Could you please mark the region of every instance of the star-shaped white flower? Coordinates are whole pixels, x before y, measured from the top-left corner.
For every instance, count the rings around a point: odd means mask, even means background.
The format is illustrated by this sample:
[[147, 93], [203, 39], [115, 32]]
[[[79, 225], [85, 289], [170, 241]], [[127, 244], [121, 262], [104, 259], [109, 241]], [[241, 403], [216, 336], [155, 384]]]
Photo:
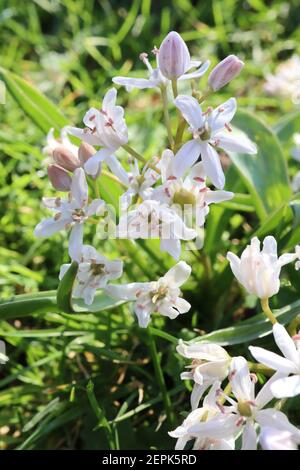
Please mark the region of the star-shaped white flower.
[[84, 129], [72, 127], [68, 127], [68, 132], [86, 142], [90, 144], [103, 147], [98, 151], [85, 163], [84, 168], [87, 173], [92, 175], [96, 174], [102, 161], [105, 161], [113, 173], [115, 168], [121, 165], [113, 154], [118, 148], [127, 143], [128, 139], [128, 132], [124, 117], [124, 109], [120, 106], [116, 106], [117, 92], [115, 88], [111, 88], [104, 96], [101, 109], [91, 108], [84, 116], [83, 121], [86, 127]]
[[[83, 298], [85, 303], [90, 306], [92, 303], [97, 289], [103, 288], [107, 285], [108, 281], [117, 279], [122, 275], [123, 267], [123, 262], [118, 260], [110, 260], [96, 251], [95, 248], [89, 245], [83, 245], [81, 256], [79, 262], [78, 270], [75, 281], [75, 285], [73, 289], [73, 296], [79, 298]], [[72, 264], [63, 264], [60, 270], [59, 279], [61, 280], [71, 265]]]
[[194, 382], [193, 390], [191, 396], [191, 406], [193, 410], [196, 409], [203, 394], [211, 385], [217, 381], [223, 381], [228, 375], [231, 358], [225, 350], [225, 349], [218, 345], [211, 343], [185, 343], [181, 339], [176, 349], [179, 354], [188, 359], [192, 359], [192, 363], [186, 367], [189, 371], [181, 373], [181, 380], [193, 380]]
[[223, 189], [225, 182], [224, 174], [221, 166], [220, 159], [215, 147], [219, 147], [226, 151], [240, 152], [252, 154], [256, 153], [256, 146], [247, 138], [240, 134], [237, 136], [231, 134], [232, 129], [229, 125], [236, 111], [236, 102], [235, 98], [231, 98], [214, 110], [209, 108], [204, 114], [201, 107], [196, 99], [190, 96], [180, 95], [174, 101], [175, 105], [181, 112], [184, 118], [188, 123], [190, 127], [189, 129], [193, 136], [193, 139], [184, 144], [176, 155], [176, 162], [174, 167], [176, 176], [181, 176], [187, 165], [191, 166], [198, 160], [200, 153], [204, 166], [205, 172], [215, 186], [220, 189]]
[[134, 301], [134, 311], [137, 316], [140, 327], [146, 328], [149, 323], [152, 312], [157, 312], [174, 320], [180, 314], [188, 312], [191, 306], [186, 300], [181, 297], [180, 286], [186, 282], [190, 275], [191, 271], [191, 267], [181, 260], [163, 276], [156, 281], [140, 283], [133, 283], [122, 285], [109, 285], [106, 289], [109, 295], [123, 300]]
[[273, 325], [273, 333], [276, 344], [282, 353], [284, 357], [263, 348], [251, 346], [249, 348], [254, 358], [263, 364], [286, 376], [273, 383], [271, 389], [275, 397], [279, 398], [288, 397], [292, 397], [300, 394], [300, 332], [295, 336], [292, 339], [282, 324], [277, 323]]
[[61, 230], [71, 228], [69, 243], [69, 254], [72, 259], [77, 261], [80, 259], [83, 242], [83, 224], [90, 216], [102, 214], [105, 208], [105, 202], [100, 199], [94, 199], [89, 205], [88, 200], [88, 187], [84, 171], [81, 167], [74, 171], [68, 200], [59, 197], [43, 198], [43, 205], [54, 212], [54, 216], [50, 218], [42, 220], [36, 227], [34, 232], [37, 237], [48, 237]]

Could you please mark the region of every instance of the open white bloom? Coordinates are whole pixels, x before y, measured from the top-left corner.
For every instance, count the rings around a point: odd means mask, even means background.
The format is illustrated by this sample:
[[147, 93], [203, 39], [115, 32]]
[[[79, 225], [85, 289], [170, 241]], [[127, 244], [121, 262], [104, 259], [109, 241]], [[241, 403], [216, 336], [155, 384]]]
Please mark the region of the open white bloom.
[[267, 236], [263, 242], [263, 248], [260, 252], [260, 240], [256, 237], [252, 238], [251, 244], [246, 247], [239, 259], [233, 252], [228, 252], [227, 255], [233, 273], [237, 279], [245, 288], [248, 292], [255, 295], [261, 299], [267, 299], [278, 293], [280, 286], [280, 280], [279, 278], [282, 266], [288, 264], [296, 259], [296, 255], [287, 253], [282, 255], [278, 258], [277, 251], [277, 242], [273, 236]]
[[84, 116], [83, 121], [86, 127], [84, 129], [73, 127], [67, 127], [68, 132], [89, 144], [102, 147], [85, 163], [84, 168], [88, 174], [94, 175], [98, 172], [100, 163], [105, 161], [113, 173], [115, 168], [121, 165], [113, 154], [118, 148], [127, 143], [128, 139], [128, 132], [124, 117], [124, 109], [120, 106], [116, 106], [117, 92], [115, 88], [111, 88], [104, 96], [101, 109], [91, 108]]
[[261, 429], [259, 438], [259, 442], [263, 450], [297, 450], [298, 446], [300, 443], [300, 437], [287, 430], [278, 429], [266, 426]]
[[[292, 397], [300, 394], [300, 336], [299, 332], [295, 337], [291, 338], [285, 328], [277, 323], [273, 325], [273, 333], [276, 344], [282, 353], [284, 357], [260, 347], [249, 347], [251, 353], [256, 360], [286, 376], [273, 383], [271, 388], [272, 392], [276, 398]], [[286, 377], [291, 374], [293, 374], [289, 377]]]
[[276, 69], [275, 74], [268, 74], [266, 78], [266, 82], [264, 87], [266, 92], [273, 95], [279, 96], [286, 97], [297, 100], [299, 92], [300, 74], [300, 57], [296, 55], [278, 65]]
[[160, 174], [152, 169], [145, 165], [141, 172], [139, 168], [138, 162], [135, 158], [131, 167], [131, 171], [127, 173], [125, 170], [120, 172], [116, 170], [115, 174], [120, 180], [124, 185], [128, 187], [127, 191], [120, 197], [121, 210], [127, 210], [130, 205], [134, 202], [134, 198], [138, 196], [143, 200], [147, 199], [151, 199], [152, 193], [152, 187], [157, 181], [160, 177]]
[[[190, 413], [180, 426], [179, 426], [173, 431], [169, 432], [169, 435], [177, 439], [175, 450], [183, 450], [187, 442], [193, 439], [195, 440], [193, 447], [193, 450], [234, 450], [234, 440], [232, 437], [227, 439], [223, 438], [220, 431], [216, 436], [214, 428], [212, 434], [210, 431], [210, 420], [217, 416], [222, 417], [220, 408], [217, 404], [217, 394], [222, 382], [216, 381], [211, 388], [204, 400], [202, 407], [194, 410]], [[192, 432], [190, 430], [201, 421], [205, 421], [207, 430], [205, 435], [198, 437]]]
[[[114, 280], [120, 277], [123, 271], [123, 262], [118, 260], [111, 261], [104, 256], [99, 254], [95, 249], [95, 248], [89, 245], [83, 245], [81, 256], [79, 262], [78, 270], [73, 291], [74, 297], [83, 298], [86, 305], [91, 305], [92, 303], [97, 289], [104, 288], [109, 280]], [[59, 279], [61, 280], [71, 265], [72, 264], [63, 264], [60, 270]]]
[[94, 215], [101, 215], [105, 209], [105, 202], [100, 199], [95, 199], [88, 205], [88, 187], [84, 171], [81, 167], [74, 171], [68, 200], [59, 197], [43, 198], [43, 205], [54, 212], [54, 216], [50, 218], [42, 220], [36, 227], [34, 232], [37, 237], [48, 237], [61, 230], [71, 228], [69, 243], [69, 254], [72, 259], [77, 261], [80, 259], [83, 242], [83, 225], [87, 218]]
[[229, 377], [231, 383], [233, 395], [235, 396], [236, 400], [223, 394], [220, 389], [219, 396], [223, 396], [231, 406], [225, 407], [219, 405], [223, 411], [209, 422], [200, 422], [191, 427], [190, 431], [194, 436], [202, 437], [207, 432], [206, 425], [208, 427], [210, 434], [219, 433], [223, 438], [236, 437], [242, 433], [242, 450], [255, 450], [257, 447], [257, 439], [256, 424], [263, 428], [267, 426], [283, 431], [287, 430], [295, 436], [300, 436], [300, 432], [296, 427], [291, 424], [283, 413], [275, 409], [271, 408], [263, 409], [272, 399], [271, 386], [281, 375], [277, 372], [262, 388], [256, 396], [254, 391], [255, 383], [254, 377], [250, 374], [247, 362], [243, 357], [234, 357], [231, 362]]
[[[172, 78], [176, 78], [180, 81], [191, 79], [200, 78], [207, 70], [211, 61], [206, 61], [201, 65], [201, 61], [194, 61], [190, 59], [190, 55], [187, 46], [178, 33], [174, 32], [170, 32], [163, 41], [159, 50], [154, 48], [153, 52], [156, 56], [156, 68], [152, 67], [148, 59], [148, 54], [144, 53], [140, 54], [140, 58], [147, 67], [149, 75], [149, 79], [128, 77], [122, 77], [118, 76], [113, 78], [113, 83], [120, 85], [125, 86], [127, 91], [131, 91], [134, 88], [142, 89], [166, 86]], [[199, 67], [196, 71], [187, 73], [191, 68]]]
[[192, 166], [197, 160], [200, 154], [204, 165], [205, 172], [213, 184], [218, 188], [223, 189], [225, 182], [224, 174], [221, 166], [220, 159], [215, 147], [219, 147], [227, 151], [255, 154], [257, 150], [255, 145], [247, 138], [243, 135], [231, 135], [232, 130], [229, 124], [233, 117], [236, 111], [236, 102], [235, 98], [231, 98], [214, 110], [209, 108], [204, 114], [200, 105], [196, 99], [190, 96], [180, 95], [174, 101], [174, 103], [190, 126], [189, 131], [193, 134], [193, 139], [184, 144], [176, 155], [176, 160], [174, 168], [176, 176], [181, 176], [186, 165]]
[[192, 240], [197, 237], [197, 232], [193, 229], [186, 226], [186, 225], [180, 216], [166, 205], [154, 200], [146, 200], [140, 204], [137, 208], [121, 215], [118, 228], [118, 238], [145, 239], [160, 239], [160, 247], [161, 251], [169, 253], [175, 260], [179, 259], [181, 251], [181, 240]]
[[163, 184], [153, 191], [152, 198], [160, 201], [170, 206], [182, 216], [189, 215], [189, 219], [195, 218], [196, 225], [200, 227], [204, 225], [206, 216], [209, 212], [209, 204], [222, 202], [230, 199], [235, 195], [231, 192], [220, 190], [213, 191], [206, 186], [206, 177], [203, 162], [197, 163], [190, 168], [186, 163], [181, 166], [187, 174], [184, 178], [176, 177], [174, 173], [174, 169], [176, 158], [171, 150], [164, 150], [160, 163], [162, 182]]
[[9, 359], [7, 355], [5, 354], [6, 350], [4, 341], [0, 340], [0, 364], [5, 364]]
[[137, 316], [140, 327], [147, 327], [152, 313], [157, 312], [174, 320], [180, 314], [188, 312], [191, 306], [188, 302], [181, 297], [180, 286], [186, 282], [190, 275], [191, 271], [191, 267], [185, 262], [181, 261], [174, 266], [162, 277], [156, 281], [140, 283], [133, 283], [122, 285], [109, 285], [106, 289], [110, 296], [125, 300], [135, 301], [134, 310]]
[[223, 381], [228, 375], [231, 358], [224, 348], [216, 344], [208, 343], [185, 343], [181, 339], [176, 349], [179, 354], [188, 359], [192, 359], [192, 363], [186, 367], [189, 371], [181, 373], [181, 379], [186, 380], [194, 380], [194, 385], [191, 397], [191, 406], [193, 410], [197, 407], [204, 392], [214, 383], [218, 380]]

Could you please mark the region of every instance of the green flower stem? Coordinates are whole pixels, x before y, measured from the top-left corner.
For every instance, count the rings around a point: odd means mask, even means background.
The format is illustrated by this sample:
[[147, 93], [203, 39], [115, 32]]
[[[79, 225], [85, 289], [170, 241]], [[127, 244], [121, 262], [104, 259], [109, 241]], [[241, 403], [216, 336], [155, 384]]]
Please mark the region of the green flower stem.
[[154, 368], [157, 381], [161, 392], [165, 410], [169, 426], [173, 424], [173, 415], [171, 407], [171, 402], [166, 386], [157, 350], [155, 340], [151, 332], [151, 329], [148, 327], [147, 329], [150, 353], [152, 360]]
[[269, 306], [269, 299], [267, 298], [265, 299], [261, 299], [261, 303], [262, 309], [266, 316], [274, 326], [275, 323], [277, 323], [277, 319], [276, 318], [272, 312]]
[[177, 80], [178, 79], [173, 79], [172, 82], [172, 88], [174, 99], [178, 96]]
[[261, 373], [269, 377], [273, 375], [275, 371], [272, 369], [259, 363], [254, 363], [250, 361], [247, 361], [250, 371], [256, 373]]
[[161, 89], [161, 93], [163, 104], [163, 108], [165, 125], [167, 129], [169, 143], [172, 148], [174, 144], [174, 142], [171, 126], [169, 113], [168, 109], [168, 105], [167, 90], [165, 86], [161, 86], [160, 89]]
[[155, 165], [150, 163], [141, 155], [128, 145], [126, 144], [125, 143], [122, 147], [131, 155], [135, 158], [140, 161], [145, 165], [147, 164], [149, 168], [151, 168], [158, 173], [160, 173], [160, 171]]
[[183, 134], [187, 124], [183, 117], [180, 115], [177, 129], [175, 138], [174, 147], [174, 153], [176, 153], [180, 146], [181, 146]]

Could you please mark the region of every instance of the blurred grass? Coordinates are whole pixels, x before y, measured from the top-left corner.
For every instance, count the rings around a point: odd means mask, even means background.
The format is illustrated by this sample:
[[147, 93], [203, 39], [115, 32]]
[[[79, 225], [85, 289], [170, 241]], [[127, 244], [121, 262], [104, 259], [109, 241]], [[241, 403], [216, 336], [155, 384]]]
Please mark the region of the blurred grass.
[[[264, 77], [281, 61], [300, 51], [299, 1], [227, 0], [200, 1], [180, 0], [155, 2], [150, 0], [119, 1], [69, 0], [38, 0], [26, 2], [0, 0], [0, 64], [35, 85], [53, 101], [71, 123], [80, 124], [86, 107], [99, 104], [114, 75], [144, 75], [145, 70], [138, 58], [141, 51], [150, 52], [171, 29], [177, 30], [187, 42], [193, 56], [205, 60], [209, 57], [214, 65], [228, 53], [235, 53], [247, 63], [243, 73], [212, 100], [212, 105], [237, 95], [240, 107], [251, 111], [271, 125], [295, 109], [290, 100], [267, 96], [263, 90]], [[111, 312], [72, 316], [50, 312], [45, 315], [0, 323], [0, 335], [8, 342], [9, 365], [0, 370], [0, 445], [4, 448], [107, 448], [110, 439], [122, 448], [171, 448], [174, 442], [167, 435], [162, 404], [150, 361], [145, 332], [138, 328], [129, 307], [125, 306]], [[56, 289], [59, 266], [67, 260], [67, 237], [63, 233], [46, 240], [35, 240], [32, 229], [45, 213], [40, 206], [41, 196], [54, 193], [47, 179], [41, 149], [45, 142], [45, 135], [24, 113], [8, 93], [7, 103], [0, 106], [0, 284], [2, 300], [14, 295]], [[193, 305], [192, 313], [171, 322], [158, 317], [153, 323], [156, 328], [187, 339], [202, 330], [210, 331], [216, 327], [231, 325], [233, 320], [252, 315], [257, 309], [253, 299], [243, 297], [224, 266], [224, 255], [240, 238], [242, 247], [253, 231], [260, 227], [250, 198], [246, 200], [250, 210], [237, 212], [221, 207], [212, 209], [208, 223], [206, 252], [184, 252], [185, 259], [193, 265], [193, 277], [186, 286], [185, 296]], [[149, 158], [162, 149], [166, 141], [159, 98], [157, 92], [135, 91], [129, 94], [120, 88], [120, 102], [126, 105], [126, 117], [134, 147]], [[139, 244], [138, 262], [130, 258], [138, 249], [133, 243], [106, 240], [100, 250], [112, 257], [122, 256], [128, 280], [145, 280], [162, 274], [173, 262], [168, 256], [157, 254], [157, 242]], [[184, 363], [175, 355], [174, 345], [161, 338], [158, 345], [167, 384], [175, 409], [188, 410], [188, 394], [179, 378]], [[299, 298], [299, 291], [284, 288], [274, 305], [282, 306]], [[245, 187], [234, 172], [235, 192], [248, 193]], [[87, 388], [89, 379], [93, 382], [98, 409]], [[98, 246], [93, 230], [86, 237]], [[288, 159], [290, 139], [282, 147]], [[290, 410], [291, 417], [300, 404], [295, 401]], [[234, 352], [245, 353], [245, 349], [239, 345]], [[277, 224], [278, 236], [284, 238]]]

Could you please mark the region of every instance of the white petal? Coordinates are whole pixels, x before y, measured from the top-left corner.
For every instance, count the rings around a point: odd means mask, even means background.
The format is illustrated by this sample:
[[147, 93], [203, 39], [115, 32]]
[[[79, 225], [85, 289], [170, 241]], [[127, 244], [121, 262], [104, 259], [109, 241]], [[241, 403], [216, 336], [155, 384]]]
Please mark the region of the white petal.
[[249, 401], [254, 399], [254, 392], [253, 383], [251, 380], [249, 369], [246, 359], [241, 356], [233, 358], [231, 363], [230, 370], [231, 379], [230, 380], [233, 392], [235, 396], [238, 400], [245, 400]]
[[80, 262], [82, 250], [83, 242], [83, 224], [75, 224], [71, 231], [69, 239], [69, 254], [72, 260], [79, 262]]
[[184, 118], [192, 128], [196, 130], [202, 127], [204, 122], [204, 118], [203, 116], [201, 107], [196, 99], [190, 96], [184, 95], [178, 95], [174, 102], [175, 106], [180, 110]]
[[226, 201], [231, 199], [234, 197], [234, 193], [227, 191], [221, 190], [211, 191], [213, 190], [209, 191], [205, 194], [205, 200], [208, 204], [213, 203], [217, 203]]
[[208, 122], [212, 130], [213, 134], [214, 134], [219, 130], [224, 128], [225, 124], [229, 123], [232, 119], [236, 111], [237, 107], [235, 98], [231, 98], [217, 108], [209, 115]]
[[103, 99], [102, 104], [102, 109], [106, 111], [115, 106], [117, 95], [117, 90], [113, 87], [107, 91]]
[[281, 255], [278, 260], [278, 265], [281, 267], [285, 265], [295, 261], [297, 259], [297, 255], [295, 254], [286, 253], [282, 255]]
[[127, 91], [131, 91], [134, 88], [142, 89], [153, 88], [157, 86], [152, 80], [140, 78], [127, 77], [123, 77], [117, 76], [112, 79], [112, 81], [116, 84], [126, 87]]
[[71, 265], [72, 264], [64, 264], [60, 267], [59, 280], [61, 280], [62, 279], [67, 271]]
[[216, 150], [208, 143], [201, 143], [201, 156], [204, 166], [206, 172], [212, 183], [219, 189], [223, 189], [225, 182], [225, 178], [220, 161], [220, 158]]
[[256, 450], [257, 448], [257, 437], [255, 429], [252, 423], [248, 422], [247, 422], [245, 426], [243, 431], [242, 442], [242, 446], [241, 450]]
[[268, 426], [282, 431], [287, 431], [291, 433], [296, 439], [300, 440], [300, 430], [297, 429], [297, 427], [291, 424], [285, 414], [282, 412], [273, 408], [269, 408], [267, 409], [259, 411], [256, 416], [256, 420], [260, 425], [262, 427]]
[[300, 394], [300, 375], [295, 375], [293, 376], [287, 377], [279, 379], [272, 384], [271, 386], [271, 390], [275, 397], [278, 398], [285, 398], [292, 397], [296, 396]]
[[189, 277], [191, 273], [191, 268], [186, 262], [182, 261], [181, 261], [174, 266], [164, 275], [164, 279], [170, 287], [174, 288], [179, 287], [186, 282]]
[[152, 306], [151, 302], [150, 302], [145, 305], [139, 305], [137, 301], [134, 310], [136, 315], [138, 319], [138, 323], [141, 328], [147, 328], [151, 318], [152, 308]]
[[54, 218], [48, 218], [50, 219], [45, 219], [43, 220], [35, 227], [34, 234], [37, 237], [47, 237], [52, 235], [65, 228], [66, 225], [71, 222], [71, 218], [62, 218], [58, 220], [54, 220]]
[[[202, 399], [202, 396], [210, 385], [209, 382], [200, 385], [196, 383], [194, 384], [190, 399], [191, 403], [191, 406], [192, 410], [198, 409], [196, 408], [198, 407], [201, 397]], [[216, 397], [215, 396], [214, 401], [216, 401]]]
[[293, 340], [288, 333], [283, 325], [276, 323], [273, 327], [273, 333], [275, 341], [277, 345], [285, 357], [296, 364], [300, 363], [299, 362], [298, 352], [295, 344]]
[[253, 142], [252, 142], [242, 134], [238, 133], [237, 135], [226, 133], [218, 133], [213, 135], [212, 141], [219, 147], [226, 151], [233, 152], [251, 154], [257, 154], [257, 148]]
[[148, 291], [151, 287], [151, 283], [150, 282], [146, 283], [147, 282], [143, 283], [134, 283], [119, 285], [110, 285], [106, 287], [106, 292], [113, 297], [118, 298], [124, 300], [136, 300], [138, 291], [144, 292]]
[[181, 81], [190, 79], [194, 79], [199, 78], [205, 74], [210, 65], [210, 61], [208, 60], [207, 59], [199, 68], [199, 69], [193, 72], [187, 73], [178, 78], [178, 81]]
[[181, 245], [180, 240], [173, 239], [171, 240], [161, 239], [160, 244], [160, 249], [162, 252], [166, 252], [170, 254], [175, 260], [178, 260], [180, 256], [181, 250]]
[[120, 181], [126, 185], [130, 184], [129, 183], [128, 173], [127, 172], [123, 167], [119, 161], [114, 155], [111, 155], [106, 158], [106, 163], [113, 174], [118, 177]]
[[103, 215], [106, 206], [104, 201], [101, 199], [95, 199], [88, 205], [86, 213], [88, 217], [95, 215]]
[[257, 395], [255, 399], [255, 402], [258, 408], [261, 409], [267, 405], [274, 397], [274, 396], [271, 390], [271, 386], [274, 382], [280, 378], [281, 378], [286, 375], [284, 374], [279, 372], [275, 372], [271, 378], [266, 382]]
[[185, 313], [189, 311], [191, 307], [191, 304], [184, 299], [180, 297], [178, 297], [174, 305], [179, 312], [180, 314]]
[[281, 430], [267, 426], [263, 426], [260, 432], [259, 441], [261, 446], [263, 450], [297, 450], [298, 445], [296, 444], [300, 442], [294, 439], [293, 440], [293, 436], [289, 431]]
[[90, 157], [84, 165], [84, 168], [87, 174], [95, 176], [98, 173], [99, 169], [99, 165], [104, 161], [113, 153], [113, 149], [103, 148], [95, 153], [94, 155]]
[[269, 367], [282, 373], [289, 374], [295, 370], [295, 366], [292, 362], [285, 358], [284, 358], [277, 354], [267, 350], [263, 348], [250, 346], [249, 349], [251, 353], [256, 360], [256, 361], [261, 363]]
[[188, 431], [192, 436], [199, 437], [207, 437], [219, 439], [230, 437], [237, 433], [238, 431], [236, 424], [237, 419], [236, 415], [230, 414], [220, 414], [210, 420], [206, 422], [200, 422], [190, 427]]
[[201, 144], [198, 140], [192, 139], [184, 144], [176, 154], [174, 158], [173, 168], [174, 172], [174, 176], [181, 177], [185, 172], [189, 168], [196, 162], [200, 155], [201, 148]]
[[86, 179], [84, 170], [81, 168], [77, 168], [74, 173], [72, 180], [71, 187], [71, 192], [72, 196], [75, 200], [78, 206], [78, 208], [81, 208], [85, 206], [88, 200], [88, 187]]
[[92, 134], [91, 132], [86, 132], [85, 129], [84, 129], [68, 126], [67, 129], [68, 133], [69, 133], [74, 136], [91, 145], [101, 145], [101, 141], [100, 143], [99, 138], [96, 134]]

